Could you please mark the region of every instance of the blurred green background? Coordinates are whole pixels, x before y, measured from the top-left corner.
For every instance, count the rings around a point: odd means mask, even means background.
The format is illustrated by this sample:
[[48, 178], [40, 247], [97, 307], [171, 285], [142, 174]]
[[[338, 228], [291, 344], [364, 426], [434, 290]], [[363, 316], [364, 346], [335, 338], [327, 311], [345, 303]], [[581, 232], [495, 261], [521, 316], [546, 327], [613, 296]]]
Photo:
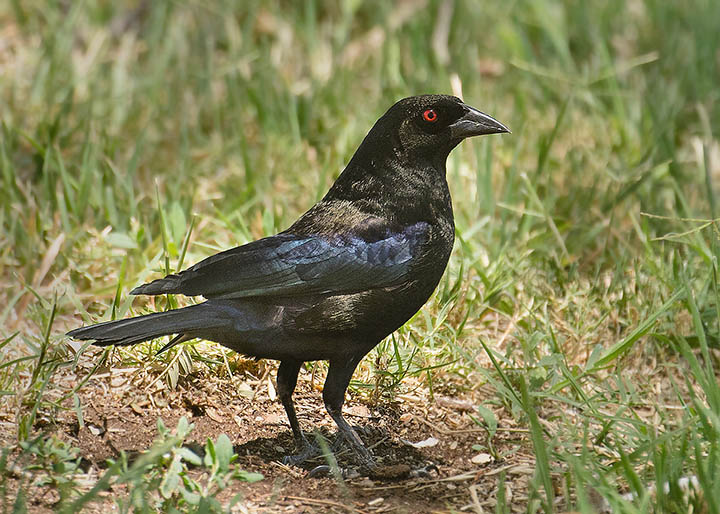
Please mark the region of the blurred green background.
[[[491, 238], [521, 237], [546, 220], [517, 216], [518, 209], [538, 209], [523, 198], [523, 173], [563, 235], [565, 258], [594, 257], [585, 266], [607, 257], [610, 219], [619, 232], [629, 237], [628, 211], [666, 215], [676, 208], [684, 217], [709, 217], [712, 202], [704, 188], [702, 148], [720, 122], [717, 108], [720, 36], [715, 27], [720, 9], [715, 2], [610, 2], [591, 4], [568, 2], [407, 2], [211, 2], [11, 2], [2, 9], [2, 123], [3, 237], [7, 239], [1, 271], [13, 271], [31, 284], [39, 250], [61, 231], [67, 236], [63, 249], [81, 247], [88, 228], [112, 227], [116, 242], [143, 247], [157, 242], [159, 217], [155, 187], [172, 215], [176, 240], [192, 212], [211, 213], [245, 238], [280, 229], [324, 193], [375, 119], [398, 98], [424, 92], [462, 92], [466, 101], [498, 117], [513, 129], [514, 137], [472, 143], [453, 159], [450, 175], [461, 222], [467, 226], [484, 215], [494, 218], [485, 228]], [[556, 240], [540, 250], [557, 254]], [[69, 264], [59, 255], [58, 271]], [[642, 222], [664, 226], [660, 220]]]
[[[648, 501], [646, 485], [689, 473], [703, 476], [715, 513], [720, 501], [717, 454], [720, 402], [716, 371], [719, 330], [717, 193], [720, 179], [720, 2], [713, 0], [508, 1], [292, 2], [10, 1], [0, 4], [0, 316], [6, 353], [19, 360], [0, 369], [0, 385], [7, 398], [21, 398], [17, 385], [35, 358], [39, 369], [50, 351], [60, 360], [69, 358], [62, 332], [79, 324], [161, 307], [126, 300], [127, 290], [142, 281], [188, 265], [213, 252], [284, 229], [325, 192], [376, 119], [400, 97], [432, 92], [453, 93], [508, 125], [514, 134], [465, 142], [448, 160], [448, 177], [456, 210], [458, 239], [448, 274], [428, 306], [394, 337], [382, 344], [355, 377], [360, 391], [367, 385], [375, 399], [392, 393], [410, 373], [430, 387], [472, 389], [479, 381], [495, 386], [498, 396], [486, 400], [530, 427], [540, 470], [534, 486], [551, 496], [550, 473], [563, 473], [570, 487], [590, 483], [619, 506], [616, 481]], [[653, 405], [654, 421], [643, 420], [629, 405]], [[536, 410], [558, 426], [550, 432], [538, 428]], [[661, 505], [686, 505], [675, 493], [661, 497]], [[578, 409], [583, 423], [566, 417], [558, 407]], [[586, 453], [578, 454], [574, 445], [593, 440]]]

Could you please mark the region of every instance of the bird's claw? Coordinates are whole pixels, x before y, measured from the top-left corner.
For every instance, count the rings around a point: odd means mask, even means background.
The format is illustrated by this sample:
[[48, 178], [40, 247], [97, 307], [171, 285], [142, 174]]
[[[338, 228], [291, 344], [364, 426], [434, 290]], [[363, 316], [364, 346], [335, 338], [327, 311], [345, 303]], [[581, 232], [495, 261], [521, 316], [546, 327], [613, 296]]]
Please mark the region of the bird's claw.
[[354, 431], [358, 434], [360, 434], [365, 437], [371, 437], [372, 435], [372, 429], [366, 426], [358, 425], [353, 425], [352, 427]]
[[343, 479], [353, 479], [362, 476], [368, 476], [375, 479], [382, 480], [391, 480], [419, 478], [428, 479], [432, 478], [432, 472], [439, 473], [439, 469], [435, 464], [431, 463], [419, 468], [411, 469], [406, 465], [395, 465], [379, 467], [373, 461], [372, 466], [362, 465], [358, 468], [352, 468], [336, 467], [337, 473], [333, 473], [333, 467], [327, 464], [317, 466], [308, 472], [308, 477], [314, 478], [336, 474]]
[[311, 478], [315, 478], [321, 476], [330, 474], [332, 469], [330, 465], [318, 465], [308, 472], [307, 476]]
[[[329, 450], [331, 454], [336, 454], [348, 447], [353, 451], [359, 471], [363, 473], [371, 473], [377, 466], [371, 453], [363, 444], [354, 432], [346, 433], [340, 429]], [[299, 454], [283, 456], [282, 464], [293, 466], [299, 466], [308, 461], [324, 455], [328, 449], [325, 444], [311, 444], [303, 434], [296, 437], [296, 447], [300, 449]], [[328, 465], [319, 465], [312, 469], [307, 476], [314, 477], [329, 473], [332, 468]], [[343, 478], [358, 476], [358, 471], [339, 468]]]
[[317, 446], [307, 443], [306, 443], [301, 446], [301, 449], [300, 453], [293, 455], [287, 455], [282, 458], [282, 463], [286, 465], [293, 466], [297, 466], [303, 463], [308, 460], [318, 456], [322, 454], [321, 449]]
[[360, 465], [361, 469], [366, 470], [371, 470], [377, 466], [372, 455], [368, 449], [361, 443], [356, 442], [353, 438], [340, 431], [337, 436], [332, 446], [333, 453], [337, 452], [343, 448], [343, 446], [349, 446], [355, 454], [356, 458]]
[[[333, 470], [332, 466], [326, 464], [317, 466], [308, 472], [307, 476], [311, 478], [315, 478], [328, 475], [331, 475]], [[339, 467], [335, 469], [337, 469], [341, 478], [344, 479], [353, 479], [358, 478], [361, 474], [357, 469], [351, 468]]]

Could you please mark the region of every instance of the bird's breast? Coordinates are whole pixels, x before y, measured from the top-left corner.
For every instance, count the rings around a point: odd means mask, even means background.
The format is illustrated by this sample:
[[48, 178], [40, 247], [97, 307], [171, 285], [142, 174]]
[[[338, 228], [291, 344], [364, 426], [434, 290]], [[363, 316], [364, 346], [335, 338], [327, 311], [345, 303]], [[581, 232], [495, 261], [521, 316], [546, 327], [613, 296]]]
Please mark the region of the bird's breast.
[[297, 309], [285, 310], [291, 318], [291, 329], [306, 335], [311, 334], [342, 338], [346, 337], [359, 338], [376, 343], [404, 324], [425, 304], [437, 286], [444, 272], [452, 249], [453, 239], [452, 231], [448, 232], [449, 227], [431, 229], [429, 237], [413, 257], [411, 268], [406, 277], [401, 283], [387, 287], [377, 287], [358, 292], [304, 299], [304, 304]]

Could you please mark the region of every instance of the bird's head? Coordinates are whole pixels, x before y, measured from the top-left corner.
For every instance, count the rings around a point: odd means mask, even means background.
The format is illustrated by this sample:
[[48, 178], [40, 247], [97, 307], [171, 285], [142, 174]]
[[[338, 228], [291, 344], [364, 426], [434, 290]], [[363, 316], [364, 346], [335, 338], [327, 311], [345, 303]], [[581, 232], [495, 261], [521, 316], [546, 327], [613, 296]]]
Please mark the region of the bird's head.
[[427, 158], [444, 161], [451, 150], [466, 138], [474, 136], [510, 132], [508, 128], [490, 116], [466, 104], [457, 97], [445, 95], [422, 95], [403, 99], [394, 104], [377, 122], [368, 135], [368, 142], [372, 142], [374, 146], [384, 140], [386, 144], [391, 144], [395, 150], [409, 157]]
[[396, 219], [402, 211], [407, 219], [421, 219], [425, 213], [415, 211], [422, 210], [422, 200], [417, 205], [417, 210], [408, 205], [408, 198], [420, 199], [422, 195], [449, 210], [448, 216], [452, 217], [448, 187], [445, 177], [446, 159], [453, 148], [466, 138], [481, 135], [510, 132], [508, 128], [490, 116], [466, 104], [457, 97], [445, 95], [423, 95], [406, 98], [397, 102], [376, 122], [363, 141], [344, 170], [330, 189], [324, 200], [335, 200], [340, 199], [366, 203], [377, 208], [381, 204]]

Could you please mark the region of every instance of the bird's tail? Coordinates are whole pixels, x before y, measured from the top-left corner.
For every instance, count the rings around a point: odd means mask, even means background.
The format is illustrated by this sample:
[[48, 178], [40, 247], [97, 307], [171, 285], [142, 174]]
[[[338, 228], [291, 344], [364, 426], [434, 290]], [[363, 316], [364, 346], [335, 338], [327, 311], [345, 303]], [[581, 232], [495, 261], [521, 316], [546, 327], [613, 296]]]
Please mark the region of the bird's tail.
[[207, 302], [179, 309], [155, 313], [127, 319], [105, 322], [72, 330], [66, 335], [79, 340], [94, 340], [96, 345], [100, 346], [117, 345], [131, 345], [166, 335], [181, 334], [172, 344], [192, 337], [193, 330], [221, 328], [229, 323], [227, 316], [223, 316], [221, 311], [214, 309]]

